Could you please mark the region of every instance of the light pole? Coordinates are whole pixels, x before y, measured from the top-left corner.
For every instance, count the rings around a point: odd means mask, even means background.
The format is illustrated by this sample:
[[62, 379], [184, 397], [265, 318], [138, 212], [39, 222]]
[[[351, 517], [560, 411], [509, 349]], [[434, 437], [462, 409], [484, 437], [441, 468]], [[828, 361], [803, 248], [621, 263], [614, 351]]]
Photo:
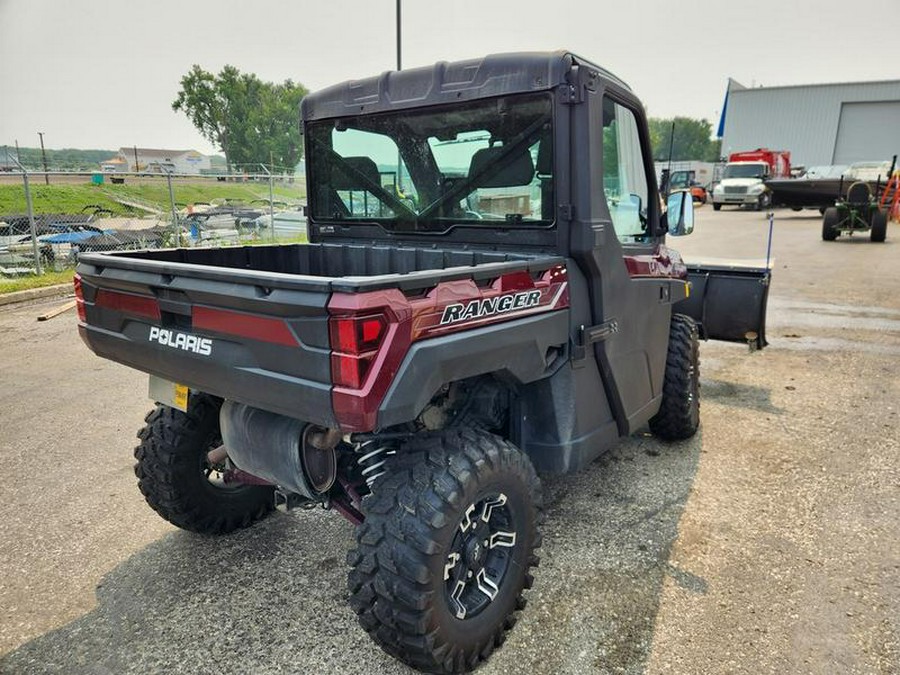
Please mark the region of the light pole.
[[46, 185], [49, 185], [49, 178], [46, 157], [43, 138], [44, 132], [38, 132], [40, 139], [41, 150], [42, 156], [42, 161], [44, 170], [45, 182]]

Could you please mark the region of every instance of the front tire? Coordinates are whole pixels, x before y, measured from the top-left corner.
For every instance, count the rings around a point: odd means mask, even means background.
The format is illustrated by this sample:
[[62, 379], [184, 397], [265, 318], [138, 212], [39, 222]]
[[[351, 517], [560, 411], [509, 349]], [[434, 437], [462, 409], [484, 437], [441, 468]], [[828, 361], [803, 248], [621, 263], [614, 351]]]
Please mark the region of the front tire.
[[717, 203], [713, 203], [713, 207], [714, 211], [720, 211], [722, 207], [722, 204]]
[[833, 241], [838, 237], [840, 232], [837, 227], [840, 219], [837, 207], [830, 207], [824, 211], [822, 230], [822, 237], [823, 241]]
[[887, 212], [879, 209], [876, 209], [873, 213], [872, 217], [870, 235], [870, 241], [879, 243], [884, 242], [886, 238], [887, 222]]
[[671, 322], [666, 365], [664, 377], [662, 402], [659, 410], [649, 423], [651, 431], [659, 438], [669, 441], [683, 440], [692, 437], [699, 428], [699, 397], [700, 391], [699, 376], [699, 351], [698, 332], [696, 324], [690, 317], [680, 314], [673, 314]]
[[539, 563], [535, 551], [540, 545], [539, 523], [542, 502], [540, 484], [530, 460], [512, 444], [489, 433], [467, 428], [416, 435], [391, 458], [387, 473], [378, 479], [362, 507], [366, 519], [357, 531], [357, 548], [348, 554], [350, 603], [362, 627], [385, 652], [413, 667], [429, 673], [462, 673], [475, 668], [503, 643], [524, 605], [523, 590], [532, 586], [531, 568]]
[[187, 413], [160, 404], [147, 415], [145, 427], [137, 433], [141, 443], [135, 449], [135, 473], [139, 481], [139, 488], [148, 503], [161, 517], [180, 528], [206, 535], [220, 535], [245, 527], [266, 516], [274, 507], [273, 487], [224, 483], [217, 477], [221, 467], [209, 466], [206, 453], [221, 444], [219, 425], [220, 400], [203, 393], [191, 393]]

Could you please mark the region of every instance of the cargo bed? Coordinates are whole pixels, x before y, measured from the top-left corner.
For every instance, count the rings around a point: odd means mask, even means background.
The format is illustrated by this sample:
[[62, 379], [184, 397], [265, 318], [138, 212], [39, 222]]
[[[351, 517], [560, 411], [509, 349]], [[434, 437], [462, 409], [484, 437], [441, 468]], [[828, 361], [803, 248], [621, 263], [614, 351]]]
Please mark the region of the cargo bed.
[[564, 262], [558, 257], [478, 250], [453, 250], [419, 247], [373, 246], [353, 244], [298, 244], [294, 245], [251, 246], [222, 248], [166, 249], [83, 255], [79, 259], [82, 264], [100, 267], [184, 276], [200, 279], [238, 281], [249, 284], [262, 283], [274, 288], [338, 292], [362, 292], [387, 288], [414, 290], [443, 281], [461, 278], [485, 279], [514, 270], [541, 271]]
[[336, 426], [332, 402], [332, 371], [328, 305], [334, 294], [357, 294], [361, 299], [397, 289], [406, 298], [416, 298], [443, 282], [471, 279], [479, 287], [505, 275], [526, 272], [533, 277], [565, 262], [560, 257], [481, 251], [337, 244], [299, 244], [286, 246], [254, 246], [227, 248], [157, 250], [83, 254], [78, 266], [80, 333], [87, 345], [98, 355], [195, 389], [329, 427]]

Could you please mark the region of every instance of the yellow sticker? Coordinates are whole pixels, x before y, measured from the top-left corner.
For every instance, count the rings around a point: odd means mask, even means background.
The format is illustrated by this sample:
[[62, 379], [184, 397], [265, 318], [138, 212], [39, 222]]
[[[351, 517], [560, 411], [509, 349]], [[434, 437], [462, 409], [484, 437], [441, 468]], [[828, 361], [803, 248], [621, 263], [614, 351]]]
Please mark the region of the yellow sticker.
[[686, 292], [685, 298], [689, 298], [690, 297], [691, 287], [691, 282], [685, 282], [685, 294]]
[[174, 398], [173, 402], [175, 407], [185, 412], [187, 412], [189, 388], [185, 385], [174, 384]]

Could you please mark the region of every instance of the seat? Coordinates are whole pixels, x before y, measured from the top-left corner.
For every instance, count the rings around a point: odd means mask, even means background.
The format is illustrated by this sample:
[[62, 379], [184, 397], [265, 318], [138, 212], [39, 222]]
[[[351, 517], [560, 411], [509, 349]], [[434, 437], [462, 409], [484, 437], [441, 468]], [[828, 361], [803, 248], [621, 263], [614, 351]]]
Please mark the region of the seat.
[[854, 206], [868, 206], [870, 203], [872, 194], [871, 189], [868, 183], [860, 181], [852, 184], [847, 191], [847, 204]]
[[472, 181], [472, 188], [500, 188], [530, 185], [535, 175], [535, 168], [530, 153], [527, 148], [511, 152], [506, 147], [498, 146], [479, 149], [472, 157], [467, 177]]
[[380, 173], [374, 160], [367, 156], [352, 156], [343, 158], [343, 162], [337, 162], [332, 165], [331, 184], [332, 189], [340, 191], [372, 191], [372, 187], [380, 187]]

